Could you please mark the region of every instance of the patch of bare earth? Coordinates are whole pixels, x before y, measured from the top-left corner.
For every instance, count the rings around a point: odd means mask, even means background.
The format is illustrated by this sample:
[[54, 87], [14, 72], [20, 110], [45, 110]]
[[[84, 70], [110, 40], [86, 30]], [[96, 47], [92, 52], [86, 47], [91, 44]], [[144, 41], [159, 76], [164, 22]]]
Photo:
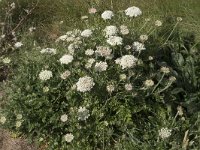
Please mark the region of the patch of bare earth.
[[35, 148], [32, 144], [28, 143], [26, 139], [20, 138], [12, 138], [9, 133], [9, 132], [6, 131], [2, 129], [0, 129], [0, 150], [37, 150], [36, 147]]

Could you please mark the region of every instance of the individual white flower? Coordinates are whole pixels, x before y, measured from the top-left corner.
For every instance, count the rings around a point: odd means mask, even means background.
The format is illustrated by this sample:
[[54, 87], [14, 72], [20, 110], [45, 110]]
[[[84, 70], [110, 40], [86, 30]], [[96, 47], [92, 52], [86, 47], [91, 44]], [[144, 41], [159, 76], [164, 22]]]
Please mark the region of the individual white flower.
[[184, 114], [183, 111], [183, 107], [182, 106], [178, 106], [177, 108], [177, 112], [179, 116], [182, 116]]
[[166, 74], [170, 73], [170, 69], [167, 67], [161, 67], [160, 71]]
[[23, 46], [22, 42], [16, 42], [14, 45], [15, 48], [21, 48], [19, 47]]
[[7, 57], [5, 58], [1, 61], [5, 64], [9, 64], [11, 62], [10, 58]]
[[77, 89], [77, 91], [84, 92], [90, 91], [93, 87], [95, 84], [93, 80], [93, 78], [87, 76], [79, 78], [78, 82], [76, 83]]
[[154, 59], [152, 56], [149, 56], [148, 58], [150, 61]]
[[98, 46], [96, 51], [94, 52], [98, 55], [104, 57], [110, 56], [112, 52], [112, 49], [108, 48], [110, 47], [102, 46]]
[[11, 9], [15, 9], [16, 7], [15, 3], [14, 2], [10, 4]]
[[126, 80], [127, 77], [126, 74], [120, 74], [120, 77], [119, 75], [120, 80]]
[[17, 121], [16, 124], [16, 128], [22, 127], [21, 126], [22, 122], [21, 121]]
[[162, 26], [162, 22], [160, 20], [156, 20], [155, 22], [155, 26], [159, 26], [158, 27]]
[[56, 53], [56, 49], [52, 48], [47, 48], [43, 49], [39, 52], [43, 54], [44, 53], [51, 54], [55, 55]]
[[28, 29], [31, 34], [35, 29], [36, 31], [36, 27], [31, 27]]
[[76, 48], [75, 44], [73, 43], [72, 43], [68, 46], [68, 50], [69, 54], [73, 55]]
[[49, 87], [45, 86], [44, 88], [43, 86], [43, 92], [46, 93], [49, 91]]
[[129, 34], [129, 30], [127, 26], [123, 25], [120, 26], [120, 31], [122, 35], [126, 35]]
[[136, 65], [136, 61], [139, 60], [132, 55], [125, 55], [123, 56], [122, 57], [120, 63], [120, 64], [122, 67], [122, 69], [131, 68]]
[[92, 34], [92, 30], [88, 29], [87, 29], [83, 31], [82, 30], [81, 35], [83, 37], [90, 37]]
[[161, 128], [159, 131], [159, 136], [163, 139], [165, 139], [169, 137], [170, 135], [171, 137], [171, 134], [172, 130], [167, 128]]
[[133, 45], [133, 50], [136, 51], [141, 52], [141, 51], [146, 49], [144, 46], [144, 44], [139, 42], [134, 42]]
[[132, 86], [131, 84], [125, 84], [125, 90], [127, 91], [131, 91], [133, 87]]
[[111, 46], [122, 45], [122, 43], [123, 39], [121, 37], [117, 36], [111, 36], [107, 39], [107, 43], [111, 45]]
[[89, 111], [90, 110], [88, 110], [84, 107], [79, 107], [78, 112], [78, 120], [84, 121], [84, 120], [88, 119], [89, 115], [90, 117]]
[[16, 118], [19, 120], [22, 119], [22, 114], [17, 114]]
[[142, 15], [142, 11], [137, 7], [133, 6], [134, 7], [130, 7], [125, 10], [125, 14], [130, 17], [136, 17]]
[[6, 36], [7, 35], [3, 34], [0, 36], [0, 39], [4, 39]]
[[73, 56], [71, 55], [63, 55], [59, 60], [61, 64], [68, 64], [72, 62], [73, 60]]
[[182, 21], [182, 17], [177, 17], [177, 21], [180, 22]]
[[140, 41], [143, 42], [147, 41], [148, 39], [148, 35], [140, 35]]
[[64, 114], [62, 115], [61, 115], [60, 119], [62, 122], [66, 122], [68, 119], [68, 115]]
[[85, 15], [86, 16], [82, 16], [81, 19], [84, 20], [88, 19], [89, 17]]
[[52, 76], [53, 78], [52, 71], [46, 70], [44, 70], [40, 72], [39, 76], [40, 80], [41, 80], [45, 81], [50, 79]]
[[66, 142], [70, 143], [74, 138], [73, 134], [69, 133], [65, 135], [64, 138]]
[[115, 86], [112, 84], [110, 84], [106, 86], [106, 90], [110, 93], [111, 93], [115, 90]]
[[111, 19], [114, 15], [114, 13], [112, 11], [108, 10], [104, 11], [101, 15], [101, 17], [105, 20]]
[[148, 87], [152, 87], [154, 85], [154, 81], [150, 79], [151, 80], [146, 80], [144, 83], [145, 86]]
[[85, 55], [90, 56], [94, 54], [94, 50], [92, 49], [88, 49], [85, 51]]
[[59, 37], [56, 39], [56, 42], [61, 41], [65, 41], [68, 37], [68, 35], [63, 35]]
[[176, 81], [176, 77], [172, 76], [169, 78], [170, 83], [171, 82], [172, 82]]
[[0, 123], [3, 124], [5, 123], [7, 119], [5, 118], [7, 117], [3, 116], [0, 118]]
[[95, 60], [96, 59], [90, 58], [85, 65], [85, 66], [87, 69], [91, 68], [93, 64], [95, 61]]
[[118, 28], [116, 26], [110, 25], [112, 26], [106, 26], [106, 28], [104, 30], [105, 34], [106, 32], [106, 37], [113, 36], [117, 34], [118, 32]]
[[65, 80], [67, 78], [71, 75], [71, 72], [68, 70], [67, 70], [60, 75], [61, 79]]
[[95, 70], [99, 72], [106, 71], [108, 66], [109, 65], [105, 62], [100, 61], [101, 62], [97, 62], [95, 65]]
[[95, 14], [97, 11], [97, 9], [95, 8], [91, 8], [88, 10], [89, 14]]
[[119, 65], [121, 62], [121, 58], [117, 58], [115, 61], [115, 63]]

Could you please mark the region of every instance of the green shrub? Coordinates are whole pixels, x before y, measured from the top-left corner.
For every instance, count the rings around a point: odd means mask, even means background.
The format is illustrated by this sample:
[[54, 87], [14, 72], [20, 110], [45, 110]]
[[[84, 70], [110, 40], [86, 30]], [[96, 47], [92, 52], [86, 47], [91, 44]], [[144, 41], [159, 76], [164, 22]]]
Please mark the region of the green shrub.
[[[199, 84], [198, 71], [199, 57], [194, 44], [190, 39], [183, 38], [182, 33], [176, 29], [179, 25], [181, 17], [170, 22], [171, 23], [145, 19], [138, 17], [128, 17], [121, 11], [115, 13], [111, 20], [104, 20], [97, 14], [90, 14], [89, 19], [82, 20], [82, 24], [86, 27], [81, 30], [75, 29], [68, 32], [49, 45], [42, 48], [38, 47], [36, 43], [25, 37], [21, 49], [25, 49], [25, 51], [20, 51], [20, 56], [15, 63], [18, 68], [7, 88], [8, 102], [2, 111], [1, 123], [6, 127], [20, 134], [25, 134], [35, 139], [41, 143], [47, 144], [49, 149], [154, 149], [171, 149], [198, 146], [199, 123], [198, 113], [200, 108], [191, 109], [191, 113], [196, 114], [192, 117], [187, 116], [189, 115], [187, 106], [191, 106], [199, 100]], [[198, 121], [194, 125], [189, 122], [193, 119]], [[140, 15], [140, 11], [136, 10], [135, 14]], [[185, 107], [184, 103], [192, 103]], [[28, 49], [32, 49], [32, 52], [26, 51]], [[186, 142], [190, 140], [190, 145]], [[193, 145], [191, 141], [196, 141]], [[109, 16], [107, 13], [105, 17]], [[185, 141], [183, 141], [185, 135]]]

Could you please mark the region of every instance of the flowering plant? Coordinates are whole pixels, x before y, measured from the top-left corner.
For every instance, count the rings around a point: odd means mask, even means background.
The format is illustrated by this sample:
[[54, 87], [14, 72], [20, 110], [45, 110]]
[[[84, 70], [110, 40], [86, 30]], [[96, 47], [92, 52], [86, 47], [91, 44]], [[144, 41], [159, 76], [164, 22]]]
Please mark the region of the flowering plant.
[[[23, 54], [27, 61], [22, 61], [18, 69], [20, 73], [16, 76], [11, 84], [9, 102], [4, 115], [1, 119], [2, 124], [23, 133], [28, 133], [37, 138], [40, 143], [44, 142], [52, 149], [80, 149], [84, 148], [89, 149], [120, 148], [120, 144], [128, 139], [132, 139], [133, 144], [148, 141], [160, 141], [162, 148], [167, 149], [171, 146], [169, 137], [173, 134], [177, 134], [177, 129], [181, 123], [186, 125], [182, 130], [186, 132], [187, 122], [182, 121], [185, 119], [183, 107], [180, 106], [178, 112], [176, 108], [179, 104], [180, 97], [177, 93], [172, 91], [178, 87], [176, 67], [168, 62], [169, 57], [165, 56], [163, 52], [166, 50], [171, 42], [182, 44], [179, 40], [179, 32], [176, 33], [177, 38], [174, 38], [174, 31], [166, 36], [161, 36], [162, 32], [162, 22], [157, 20], [154, 24], [147, 19], [143, 21], [137, 18], [143, 13], [138, 7], [130, 7], [123, 12], [115, 13], [108, 10], [97, 16], [91, 15], [92, 23], [88, 22], [87, 26], [84, 30], [74, 29], [61, 36], [55, 41], [54, 48], [48, 48], [34, 51], [34, 55]], [[177, 21], [175, 25], [176, 27], [180, 21]], [[173, 122], [177, 119], [177, 123]]]

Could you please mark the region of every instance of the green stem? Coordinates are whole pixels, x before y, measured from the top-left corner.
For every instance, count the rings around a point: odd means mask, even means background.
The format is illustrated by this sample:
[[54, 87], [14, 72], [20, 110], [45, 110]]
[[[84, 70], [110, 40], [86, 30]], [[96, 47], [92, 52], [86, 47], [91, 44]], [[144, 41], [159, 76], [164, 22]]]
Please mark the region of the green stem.
[[165, 74], [164, 72], [161, 78], [157, 84], [156, 84], [151, 93], [152, 94], [160, 84], [163, 79], [165, 75]]

